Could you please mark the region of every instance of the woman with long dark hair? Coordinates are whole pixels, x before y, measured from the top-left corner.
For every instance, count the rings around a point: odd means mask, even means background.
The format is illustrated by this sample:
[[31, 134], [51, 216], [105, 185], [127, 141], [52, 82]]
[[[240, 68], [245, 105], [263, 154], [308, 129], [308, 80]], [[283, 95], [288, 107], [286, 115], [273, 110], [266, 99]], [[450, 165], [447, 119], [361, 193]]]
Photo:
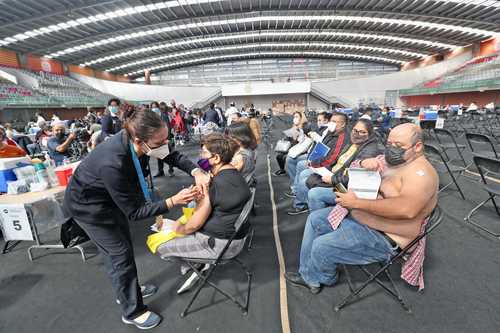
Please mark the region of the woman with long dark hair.
[[[296, 144], [301, 142], [305, 139], [304, 129], [308, 127], [308, 120], [302, 112], [297, 111], [293, 113], [293, 126], [285, 132], [292, 134], [286, 138], [286, 139], [292, 142], [292, 146]], [[277, 164], [278, 162], [279, 169], [273, 173], [275, 176], [279, 176], [286, 175], [285, 165], [286, 161], [287, 153], [283, 152], [278, 152], [276, 156]]]
[[239, 147], [232, 159], [231, 163], [249, 183], [253, 182], [256, 161], [255, 150], [258, 147], [254, 136], [250, 128], [246, 123], [240, 122], [235, 122], [226, 128], [226, 134], [228, 135], [238, 143]]

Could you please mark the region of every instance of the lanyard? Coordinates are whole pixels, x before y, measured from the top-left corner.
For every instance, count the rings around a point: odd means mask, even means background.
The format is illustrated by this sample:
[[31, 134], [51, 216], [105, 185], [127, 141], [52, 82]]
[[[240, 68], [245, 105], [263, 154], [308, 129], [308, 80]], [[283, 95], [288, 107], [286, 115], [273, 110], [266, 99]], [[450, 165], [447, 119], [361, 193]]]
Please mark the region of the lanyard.
[[141, 166], [134, 148], [132, 142], [129, 143], [131, 144], [129, 144], [133, 162], [136, 170], [139, 181], [144, 197], [147, 202], [151, 202], [152, 201], [150, 192], [148, 189], [143, 173]]

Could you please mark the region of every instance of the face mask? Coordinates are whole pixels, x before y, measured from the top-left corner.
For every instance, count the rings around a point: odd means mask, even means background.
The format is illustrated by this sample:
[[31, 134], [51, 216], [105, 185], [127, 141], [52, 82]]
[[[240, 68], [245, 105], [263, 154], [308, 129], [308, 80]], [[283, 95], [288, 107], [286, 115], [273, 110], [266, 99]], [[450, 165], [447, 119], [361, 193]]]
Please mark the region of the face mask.
[[158, 108], [153, 108], [150, 110], [158, 114], [160, 113], [160, 109]]
[[297, 126], [300, 124], [300, 119], [296, 118], [293, 119], [293, 124]]
[[352, 133], [351, 136], [351, 142], [354, 144], [360, 144], [366, 141], [368, 137], [368, 135], [361, 135], [357, 133]]
[[118, 106], [109, 106], [108, 108], [110, 112], [112, 115], [116, 115], [117, 114], [119, 110]]
[[327, 126], [328, 126], [329, 133], [330, 132], [335, 132], [336, 128], [336, 123], [330, 122], [329, 122]]
[[384, 156], [386, 161], [389, 165], [394, 166], [400, 165], [406, 162], [404, 158], [405, 153], [406, 149], [403, 148], [390, 145], [386, 145], [385, 152]]
[[211, 170], [211, 166], [209, 162], [209, 159], [205, 158], [201, 158], [203, 159], [199, 159], [197, 163], [200, 168], [206, 172], [209, 172]]
[[58, 133], [55, 135], [56, 137], [59, 141], [63, 139], [65, 135], [64, 133]]
[[327, 125], [327, 124], [322, 123], [318, 122], [317, 125], [318, 129], [322, 129], [328, 126]]
[[165, 144], [159, 147], [152, 149], [148, 146], [145, 144], [150, 150], [146, 153], [146, 155], [152, 157], [162, 160], [169, 155], [170, 151], [169, 150], [168, 144]]

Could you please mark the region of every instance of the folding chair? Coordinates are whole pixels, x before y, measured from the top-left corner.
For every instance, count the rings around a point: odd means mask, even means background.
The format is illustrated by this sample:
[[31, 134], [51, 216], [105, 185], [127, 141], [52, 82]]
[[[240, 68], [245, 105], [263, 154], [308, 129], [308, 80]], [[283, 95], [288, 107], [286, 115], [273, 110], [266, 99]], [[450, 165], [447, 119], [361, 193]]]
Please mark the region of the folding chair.
[[[251, 197], [244, 207], [240, 215], [235, 223], [235, 231], [231, 237], [228, 240], [225, 246], [218, 256], [218, 257], [214, 259], [177, 257], [179, 258], [176, 258], [187, 264], [194, 272], [200, 280], [196, 289], [185, 309], [181, 312], [180, 316], [185, 317], [203, 287], [207, 284], [228, 299], [237, 305], [245, 316], [247, 314], [251, 287], [251, 282], [252, 274], [244, 263], [237, 258], [239, 254], [232, 258], [223, 258], [227, 250], [236, 236], [244, 225], [248, 222], [248, 218], [253, 205], [255, 194], [255, 188], [251, 188]], [[222, 289], [212, 282], [210, 279], [212, 275], [219, 265], [232, 263], [230, 262], [236, 262], [239, 266], [247, 275], [247, 293], [245, 302], [243, 304], [226, 291]], [[205, 273], [196, 267], [196, 264], [204, 264], [209, 266]], [[248, 234], [244, 239], [248, 238]]]
[[[430, 234], [441, 222], [443, 217], [441, 209], [437, 205], [430, 215], [425, 230], [406, 246], [393, 256], [386, 262], [381, 262], [377, 263], [380, 267], [375, 273], [371, 273], [364, 265], [357, 265], [361, 270], [363, 272], [367, 275], [368, 279], [357, 288], [355, 288], [347, 269], [346, 265], [342, 265], [343, 269], [346, 274], [348, 285], [351, 293], [334, 307], [334, 311], [338, 312], [344, 307], [351, 302], [353, 298], [359, 295], [361, 291], [365, 289], [370, 283], [375, 282], [380, 286], [399, 302], [406, 312], [411, 312], [411, 309], [406, 305], [389, 272], [389, 268], [398, 260], [409, 254], [410, 250], [423, 238]], [[378, 278], [383, 272], [389, 281], [391, 286], [386, 285]]]
[[473, 208], [464, 220], [469, 223], [494, 236], [500, 238], [500, 233], [495, 233], [479, 224], [479, 223], [472, 220], [472, 215], [481, 207], [491, 200], [498, 215], [500, 215], [500, 210], [495, 200], [495, 196], [500, 196], [500, 160], [498, 160], [480, 156], [474, 156], [473, 159], [481, 177], [483, 184], [483, 188], [488, 194], [488, 198]]
[[[462, 175], [465, 171], [467, 167], [461, 167], [450, 164], [448, 159], [441, 153], [441, 150], [433, 145], [428, 144], [424, 144], [425, 153], [429, 161], [434, 167], [439, 174], [448, 174], [452, 180], [449, 183], [439, 189], [439, 193], [440, 193], [450, 186], [454, 184], [458, 190], [463, 200], [466, 200], [465, 196], [462, 190], [457, 181], [458, 177]], [[457, 174], [457, 177], [454, 175]]]
[[459, 158], [462, 164], [467, 168], [468, 166], [466, 162], [462, 153], [462, 150], [466, 149], [466, 145], [458, 144], [454, 135], [447, 129], [443, 129], [435, 128], [434, 131], [435, 136], [444, 154], [451, 164], [455, 160], [450, 158], [447, 152], [450, 150], [456, 150]]
[[[484, 156], [491, 158], [500, 159], [500, 157], [496, 150], [494, 145], [491, 139], [487, 135], [476, 133], [472, 133], [466, 132], [465, 136], [470, 149], [474, 155]], [[492, 150], [481, 150], [475, 149], [473, 144], [485, 146], [489, 146]]]

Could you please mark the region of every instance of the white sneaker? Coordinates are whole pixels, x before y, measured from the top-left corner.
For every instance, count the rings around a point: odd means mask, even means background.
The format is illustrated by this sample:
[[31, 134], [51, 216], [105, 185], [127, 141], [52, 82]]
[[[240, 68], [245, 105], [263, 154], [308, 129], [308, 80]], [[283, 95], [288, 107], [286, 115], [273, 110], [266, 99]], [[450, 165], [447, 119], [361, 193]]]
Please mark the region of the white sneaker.
[[[177, 291], [177, 294], [180, 294], [190, 290], [200, 279], [200, 278], [196, 272], [193, 272], [190, 276], [182, 285]], [[204, 272], [210, 268], [210, 264], [206, 264], [201, 268], [201, 272], [202, 274]]]

